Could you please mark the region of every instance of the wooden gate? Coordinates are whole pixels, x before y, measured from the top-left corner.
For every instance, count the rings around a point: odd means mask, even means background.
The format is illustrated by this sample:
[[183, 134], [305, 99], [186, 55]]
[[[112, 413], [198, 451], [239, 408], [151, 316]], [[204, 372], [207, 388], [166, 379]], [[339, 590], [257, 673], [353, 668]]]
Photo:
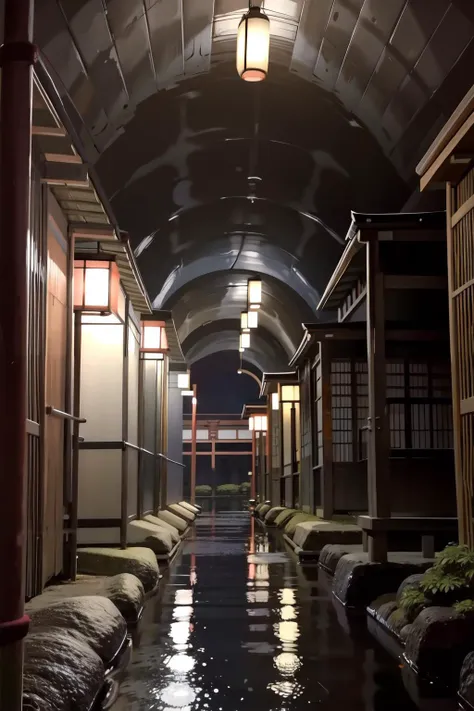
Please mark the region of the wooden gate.
[[456, 185], [447, 184], [448, 259], [452, 369], [454, 432], [455, 438], [456, 478], [460, 541], [474, 548], [473, 507], [474, 452], [474, 168]]

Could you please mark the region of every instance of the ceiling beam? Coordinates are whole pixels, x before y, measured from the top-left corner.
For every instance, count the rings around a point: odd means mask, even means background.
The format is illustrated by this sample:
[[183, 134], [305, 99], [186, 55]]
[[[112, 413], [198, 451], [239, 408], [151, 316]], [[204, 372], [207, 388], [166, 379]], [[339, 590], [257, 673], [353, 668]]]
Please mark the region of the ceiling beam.
[[51, 163], [45, 162], [43, 170], [42, 182], [51, 185], [89, 186], [88, 166], [84, 164], [61, 163], [57, 162]]

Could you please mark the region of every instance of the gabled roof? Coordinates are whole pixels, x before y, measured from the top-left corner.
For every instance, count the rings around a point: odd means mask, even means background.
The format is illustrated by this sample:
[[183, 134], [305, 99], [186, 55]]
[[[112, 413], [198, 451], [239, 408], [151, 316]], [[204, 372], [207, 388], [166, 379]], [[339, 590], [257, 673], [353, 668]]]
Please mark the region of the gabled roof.
[[165, 322], [165, 326], [169, 349], [168, 353], [170, 364], [171, 365], [175, 366], [171, 369], [176, 370], [178, 365], [186, 369], [186, 361], [182, 349], [181, 344], [173, 318], [171, 310], [160, 310], [158, 311], [153, 311], [152, 315], [153, 319]]
[[335, 269], [317, 306], [317, 310], [337, 308], [348, 292], [358, 280], [365, 277], [366, 271], [365, 250], [362, 249], [364, 240], [361, 236], [362, 229], [365, 236], [372, 231], [387, 233], [385, 236], [390, 240], [390, 232], [401, 230], [425, 231], [446, 230], [446, 215], [445, 211], [412, 213], [359, 213], [352, 211], [351, 216], [351, 223], [346, 236], [347, 245]]

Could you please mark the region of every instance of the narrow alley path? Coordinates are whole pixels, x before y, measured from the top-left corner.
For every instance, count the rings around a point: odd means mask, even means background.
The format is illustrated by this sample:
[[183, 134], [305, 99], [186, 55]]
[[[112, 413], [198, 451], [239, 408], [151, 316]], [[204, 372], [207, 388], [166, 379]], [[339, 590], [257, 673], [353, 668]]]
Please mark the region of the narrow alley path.
[[[305, 709], [311, 703], [332, 711], [413, 711], [417, 708], [405, 690], [397, 662], [387, 655], [365, 630], [365, 620], [348, 623], [344, 610], [335, 605], [329, 592], [325, 575], [313, 566], [303, 569], [245, 514], [224, 513], [213, 517], [200, 517], [192, 536], [163, 580], [160, 596], [149, 603], [142, 623], [139, 643], [114, 711], [238, 711], [285, 711]], [[452, 705], [434, 701], [423, 704], [423, 711], [439, 711]]]

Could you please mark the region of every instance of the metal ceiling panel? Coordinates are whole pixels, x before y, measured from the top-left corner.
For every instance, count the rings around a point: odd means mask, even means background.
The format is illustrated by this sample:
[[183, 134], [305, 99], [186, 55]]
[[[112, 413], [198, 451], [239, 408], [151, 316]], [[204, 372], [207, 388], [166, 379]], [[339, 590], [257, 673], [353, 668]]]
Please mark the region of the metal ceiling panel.
[[360, 101], [375, 70], [384, 49], [393, 31], [407, 0], [365, 0], [357, 24], [355, 28], [335, 87], [336, 93], [340, 94], [347, 108], [354, 110]]
[[185, 73], [187, 76], [207, 71], [210, 69], [212, 45], [213, 28], [214, 6], [215, 0], [188, 0], [183, 3], [184, 17], [184, 27], [183, 31], [185, 52], [184, 51], [185, 65]]
[[326, 28], [324, 38], [314, 70], [314, 74], [329, 90], [333, 90], [338, 78], [340, 71], [354, 32], [364, 0], [353, 0], [349, 3], [345, 0], [335, 0], [330, 15]]
[[412, 0], [405, 7], [390, 39], [388, 46], [391, 52], [402, 60], [407, 70], [414, 66], [449, 7], [449, 0], [432, 0], [428, 3], [417, 0]]
[[142, 0], [107, 0], [107, 16], [111, 33], [114, 40], [127, 90], [134, 104], [138, 104], [156, 90], [156, 86], [153, 62], [149, 41], [147, 19]]
[[313, 78], [313, 70], [317, 61], [320, 49], [322, 38], [329, 19], [329, 14], [333, 4], [333, 0], [321, 0], [317, 3], [313, 2], [305, 2], [302, 12], [294, 44], [290, 69], [294, 72], [308, 79]]
[[184, 74], [183, 41], [182, 8], [182, 0], [161, 0], [154, 2], [147, 1], [147, 18], [150, 37], [150, 44], [158, 85], [161, 86], [173, 81]]

